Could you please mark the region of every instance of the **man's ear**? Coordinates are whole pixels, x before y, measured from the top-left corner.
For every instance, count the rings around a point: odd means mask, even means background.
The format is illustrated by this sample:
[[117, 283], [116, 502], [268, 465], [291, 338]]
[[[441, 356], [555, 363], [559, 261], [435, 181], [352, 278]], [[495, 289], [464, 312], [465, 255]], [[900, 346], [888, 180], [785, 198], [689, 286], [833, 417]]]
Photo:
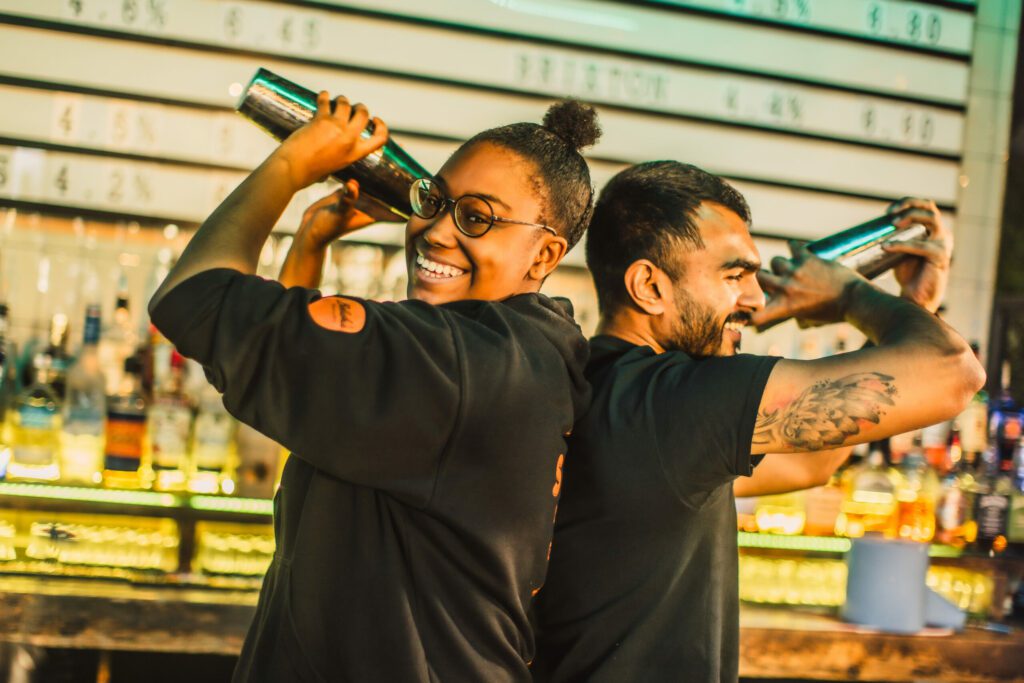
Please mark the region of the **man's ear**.
[[670, 281], [668, 277], [658, 266], [646, 259], [640, 259], [630, 264], [624, 275], [624, 284], [627, 292], [634, 305], [638, 307], [648, 315], [662, 315], [666, 311], [670, 294]]
[[527, 277], [532, 280], [542, 281], [553, 271], [568, 252], [568, 244], [566, 239], [562, 237], [545, 233], [544, 240], [528, 272]]

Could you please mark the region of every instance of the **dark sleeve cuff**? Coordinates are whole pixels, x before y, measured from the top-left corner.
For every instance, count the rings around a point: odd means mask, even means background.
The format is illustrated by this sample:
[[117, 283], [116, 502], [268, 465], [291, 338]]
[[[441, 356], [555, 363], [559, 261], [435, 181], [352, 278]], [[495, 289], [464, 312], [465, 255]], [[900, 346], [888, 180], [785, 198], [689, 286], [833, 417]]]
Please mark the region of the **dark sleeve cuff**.
[[739, 476], [750, 476], [753, 472], [754, 462], [750, 447], [757, 418], [757, 412], [768, 380], [774, 365], [782, 358], [778, 357], [763, 357], [755, 370], [748, 386], [748, 390], [742, 413], [743, 420], [738, 439], [734, 473]]
[[210, 362], [212, 350], [212, 326], [215, 322], [225, 294], [233, 282], [244, 274], [232, 269], [219, 268], [201, 272], [181, 282], [163, 296], [151, 313], [152, 324], [183, 354], [205, 365]]

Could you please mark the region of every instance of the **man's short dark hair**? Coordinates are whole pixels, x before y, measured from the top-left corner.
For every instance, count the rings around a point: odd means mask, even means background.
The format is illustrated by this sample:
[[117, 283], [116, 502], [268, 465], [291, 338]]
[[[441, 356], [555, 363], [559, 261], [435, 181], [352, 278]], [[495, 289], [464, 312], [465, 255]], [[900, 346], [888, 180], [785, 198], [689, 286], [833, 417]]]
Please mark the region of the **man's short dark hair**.
[[692, 165], [671, 161], [654, 161], [635, 165], [616, 174], [603, 189], [596, 204], [588, 232], [586, 247], [586, 261], [594, 279], [600, 311], [606, 314], [629, 301], [624, 282], [625, 271], [635, 260], [648, 259], [675, 279], [683, 274], [674, 271], [678, 260], [674, 255], [680, 248], [701, 249], [704, 245], [694, 218], [699, 206], [705, 202], [717, 203], [732, 211], [749, 225], [751, 212], [745, 198], [724, 179]]

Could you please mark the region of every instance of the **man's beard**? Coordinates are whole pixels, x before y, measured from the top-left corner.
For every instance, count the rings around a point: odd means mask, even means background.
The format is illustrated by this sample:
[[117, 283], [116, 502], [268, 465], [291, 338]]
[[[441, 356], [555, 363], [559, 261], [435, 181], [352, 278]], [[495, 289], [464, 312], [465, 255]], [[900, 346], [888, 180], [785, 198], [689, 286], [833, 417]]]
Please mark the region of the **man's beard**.
[[[720, 321], [712, 308], [692, 298], [683, 287], [677, 286], [675, 292], [675, 299], [678, 305], [679, 317], [673, 326], [667, 346], [670, 350], [679, 350], [694, 358], [704, 358], [725, 355], [723, 348], [724, 336], [724, 326], [726, 322], [736, 322], [749, 323], [750, 315], [745, 312], [735, 312], [727, 317], [724, 321]], [[738, 347], [731, 352], [738, 352]]]

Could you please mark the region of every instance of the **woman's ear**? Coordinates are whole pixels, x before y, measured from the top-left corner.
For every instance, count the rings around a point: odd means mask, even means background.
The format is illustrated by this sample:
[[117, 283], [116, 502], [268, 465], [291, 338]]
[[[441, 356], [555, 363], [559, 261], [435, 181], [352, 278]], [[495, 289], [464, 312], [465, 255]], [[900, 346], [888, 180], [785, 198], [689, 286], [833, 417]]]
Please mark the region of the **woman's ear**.
[[545, 232], [542, 242], [527, 275], [528, 279], [542, 281], [553, 271], [568, 252], [568, 244], [566, 239], [560, 236], [552, 235]]
[[664, 272], [652, 262], [646, 259], [640, 259], [630, 264], [624, 275], [624, 286], [632, 302], [648, 315], [662, 315], [667, 310], [670, 287], [670, 281]]

